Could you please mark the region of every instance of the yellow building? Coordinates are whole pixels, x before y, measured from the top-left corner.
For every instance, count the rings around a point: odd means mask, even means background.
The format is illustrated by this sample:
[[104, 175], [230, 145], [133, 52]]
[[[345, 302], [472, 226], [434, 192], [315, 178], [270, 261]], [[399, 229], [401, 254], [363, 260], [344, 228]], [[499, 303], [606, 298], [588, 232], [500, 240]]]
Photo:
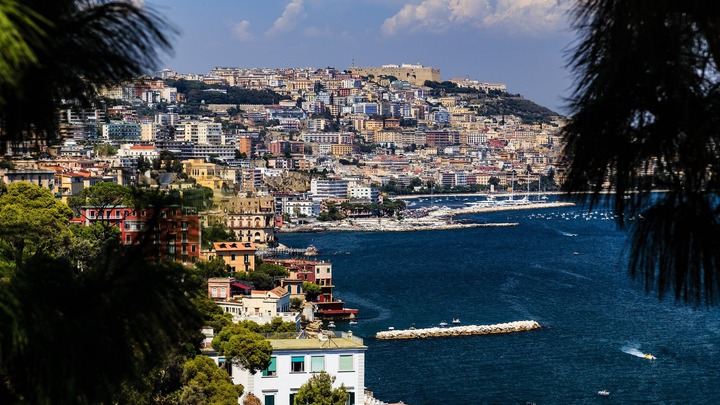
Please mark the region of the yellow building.
[[332, 144], [330, 149], [330, 153], [334, 156], [346, 156], [351, 154], [352, 152], [352, 147], [351, 145], [343, 144]]
[[[247, 272], [254, 271], [255, 267], [255, 258], [256, 248], [252, 242], [214, 242], [213, 247], [216, 257], [223, 260], [230, 268], [234, 272], [242, 271]], [[212, 260], [212, 256], [208, 258]]]

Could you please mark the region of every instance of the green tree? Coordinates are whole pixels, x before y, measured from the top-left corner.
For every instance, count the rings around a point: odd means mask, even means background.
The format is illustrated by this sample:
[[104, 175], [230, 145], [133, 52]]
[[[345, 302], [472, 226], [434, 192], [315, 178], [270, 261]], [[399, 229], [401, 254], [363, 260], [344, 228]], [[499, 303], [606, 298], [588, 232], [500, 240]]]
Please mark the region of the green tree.
[[203, 355], [199, 355], [192, 359], [187, 361], [183, 366], [182, 381], [184, 385], [179, 396], [179, 403], [185, 405], [213, 404], [222, 405], [237, 405], [238, 399], [243, 394], [243, 387], [238, 385], [234, 385], [231, 378], [225, 370], [217, 366], [211, 358]]
[[267, 274], [271, 277], [286, 277], [290, 274], [284, 266], [267, 262], [261, 262], [258, 266], [257, 264], [255, 271], [258, 272], [262, 272]]
[[55, 199], [48, 189], [26, 182], [17, 182], [8, 185], [4, 193], [0, 197], [0, 242], [4, 245], [6, 254], [5, 259], [12, 261], [19, 267], [27, 256], [32, 256], [36, 254], [44, 254], [48, 255], [56, 251], [58, 247], [66, 243], [72, 237], [66, 222], [72, 217], [72, 212], [67, 205]]
[[268, 367], [271, 357], [272, 351], [272, 347], [269, 342], [257, 333], [253, 332], [239, 324], [231, 324], [222, 329], [212, 341], [212, 347], [232, 362], [240, 365], [253, 374]]
[[229, 276], [230, 272], [229, 266], [226, 263], [222, 258], [217, 258], [217, 257], [212, 260], [208, 261], [200, 261], [195, 264], [195, 267], [199, 275], [205, 279], [213, 277], [225, 277]]
[[[140, 251], [120, 253], [107, 251], [108, 260], [100, 261], [82, 271], [66, 261], [43, 255], [36, 255], [24, 262], [0, 287], [0, 376], [4, 382], [0, 387], [0, 403], [46, 403], [69, 404], [115, 403], [120, 400], [123, 384], [136, 385], [180, 345], [187, 342], [200, 343], [199, 329], [202, 324], [195, 308], [187, 296], [198, 288], [185, 281], [193, 279], [186, 268], [178, 264], [146, 262]], [[96, 367], [99, 358], [114, 367]]]
[[314, 375], [304, 384], [300, 388], [294, 399], [294, 405], [343, 405], [348, 401], [349, 395], [344, 384], [337, 388], [331, 387], [337, 378], [324, 371], [319, 373]]
[[[63, 0], [48, 2], [37, 0], [26, 0], [20, 8], [17, 1], [3, 1], [0, 12], [3, 28], [0, 43], [14, 52], [3, 52], [0, 58], [0, 67], [8, 65], [16, 70], [12, 80], [0, 80], [0, 139], [2, 146], [28, 138], [31, 134], [40, 140], [53, 138], [57, 132], [58, 121], [57, 108], [66, 103], [90, 104], [94, 99], [98, 88], [136, 77], [154, 68], [160, 51], [169, 49], [168, 38], [164, 32], [170, 28], [151, 8], [129, 1], [107, 1]], [[23, 33], [22, 38], [12, 34], [12, 29]]]
[[[101, 210], [110, 209], [122, 206], [129, 206], [133, 204], [133, 193], [131, 188], [112, 182], [100, 182], [90, 187], [82, 189], [76, 196], [71, 196], [68, 200], [69, 206], [79, 214], [80, 208], [84, 206], [89, 206], [101, 209]], [[106, 220], [109, 218], [103, 218]]]
[[300, 311], [302, 308], [303, 303], [303, 299], [298, 297], [295, 297], [291, 298], [290, 303], [291, 310], [296, 311]]
[[302, 283], [302, 289], [309, 301], [313, 301], [321, 292], [321, 287], [318, 285], [314, 283], [306, 281]]
[[246, 280], [252, 283], [256, 290], [272, 290], [275, 286], [273, 277], [268, 274], [264, 272], [258, 271], [251, 271], [245, 278]]
[[[604, 202], [613, 208], [619, 226], [630, 225], [631, 251], [629, 266], [630, 275], [642, 277], [648, 290], [656, 290], [660, 297], [672, 292], [677, 300], [717, 304], [720, 286], [720, 227], [717, 194], [720, 189], [720, 158], [717, 147], [720, 130], [720, 23], [720, 8], [715, 3], [699, 1], [640, 1], [596, 0], [575, 3], [574, 27], [581, 35], [569, 62], [576, 75], [576, 86], [571, 100], [572, 118], [562, 132], [564, 143], [562, 158], [566, 171], [564, 189], [590, 202], [590, 208]], [[616, 192], [613, 199], [605, 199], [605, 182]], [[668, 190], [661, 194], [651, 193], [656, 189]]]
[[235, 241], [236, 239], [235, 233], [227, 229], [224, 224], [217, 223], [207, 227], [202, 227], [201, 237], [202, 241], [201, 241], [203, 248], [207, 249], [211, 248], [213, 242], [230, 241]]
[[224, 312], [218, 304], [207, 295], [207, 283], [206, 282], [202, 283], [205, 288], [199, 291], [193, 298], [193, 302], [196, 308], [202, 317], [204, 326], [211, 326], [216, 333], [232, 323], [232, 316], [230, 313]]

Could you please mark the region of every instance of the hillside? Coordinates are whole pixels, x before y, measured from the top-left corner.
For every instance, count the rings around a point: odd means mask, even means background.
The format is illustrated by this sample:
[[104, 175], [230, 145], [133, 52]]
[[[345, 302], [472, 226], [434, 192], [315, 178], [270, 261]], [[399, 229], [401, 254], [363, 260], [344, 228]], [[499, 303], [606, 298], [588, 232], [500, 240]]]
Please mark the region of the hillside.
[[535, 123], [551, 123], [555, 117], [560, 116], [560, 114], [526, 99], [519, 94], [511, 94], [499, 91], [491, 91], [487, 93], [476, 89], [459, 87], [454, 83], [449, 81], [439, 82], [426, 81], [425, 86], [430, 88], [431, 95], [438, 97], [453, 95], [458, 95], [477, 111], [479, 115], [489, 116], [498, 115], [514, 115], [520, 117], [524, 123], [530, 124]]

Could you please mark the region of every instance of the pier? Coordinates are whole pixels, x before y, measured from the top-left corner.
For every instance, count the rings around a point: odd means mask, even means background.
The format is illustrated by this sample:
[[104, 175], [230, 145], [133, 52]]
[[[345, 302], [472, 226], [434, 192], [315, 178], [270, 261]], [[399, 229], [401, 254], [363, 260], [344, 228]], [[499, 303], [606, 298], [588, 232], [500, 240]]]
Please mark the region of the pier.
[[285, 255], [297, 255], [314, 256], [318, 254], [317, 250], [312, 246], [307, 247], [309, 248], [292, 248], [284, 246], [279, 246], [279, 247], [259, 249], [257, 250], [256, 255], [262, 257], [268, 256]]
[[406, 339], [419, 339], [439, 337], [445, 337], [466, 336], [492, 334], [508, 333], [528, 331], [542, 328], [538, 322], [529, 320], [489, 325], [475, 325], [448, 327], [437, 327], [417, 329], [397, 330], [392, 330], [377, 332], [375, 337], [379, 340]]

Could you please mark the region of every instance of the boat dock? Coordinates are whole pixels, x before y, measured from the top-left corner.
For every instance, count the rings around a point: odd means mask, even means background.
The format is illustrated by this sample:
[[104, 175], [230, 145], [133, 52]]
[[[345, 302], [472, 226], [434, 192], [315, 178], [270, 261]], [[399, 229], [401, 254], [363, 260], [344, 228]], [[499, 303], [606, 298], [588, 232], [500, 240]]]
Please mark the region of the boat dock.
[[285, 255], [297, 255], [314, 256], [318, 254], [317, 250], [312, 246], [305, 248], [292, 248], [284, 246], [278, 247], [261, 249], [257, 250], [256, 255], [262, 257], [268, 256]]
[[418, 329], [396, 330], [390, 330], [377, 332], [375, 337], [380, 340], [403, 339], [418, 339], [438, 337], [470, 336], [475, 335], [495, 334], [528, 331], [542, 328], [538, 322], [529, 320], [489, 325], [474, 325], [450, 327], [437, 327]]

